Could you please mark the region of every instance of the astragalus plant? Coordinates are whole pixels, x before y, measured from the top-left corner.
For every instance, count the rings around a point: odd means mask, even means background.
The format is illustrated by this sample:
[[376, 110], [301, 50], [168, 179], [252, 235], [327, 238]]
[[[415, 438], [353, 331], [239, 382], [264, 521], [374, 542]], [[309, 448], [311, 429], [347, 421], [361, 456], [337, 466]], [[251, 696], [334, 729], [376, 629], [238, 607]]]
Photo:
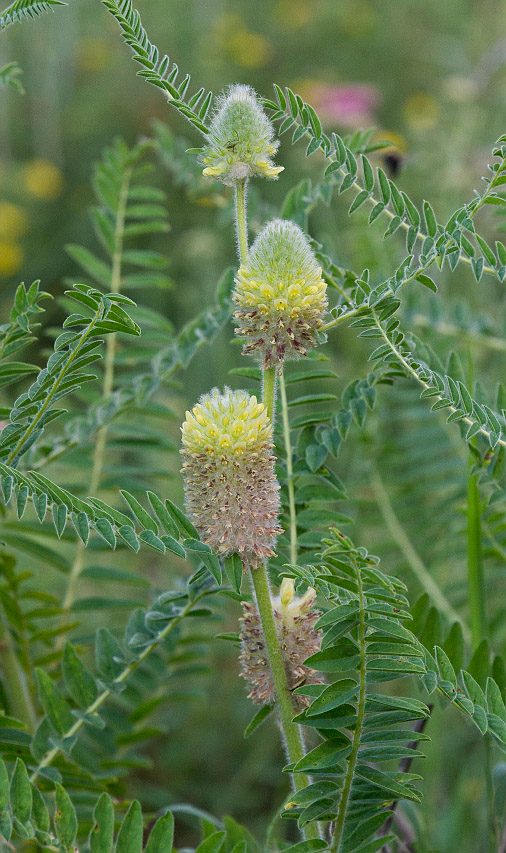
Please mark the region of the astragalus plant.
[[[177, 166], [192, 189], [218, 181], [235, 206], [237, 264], [219, 281], [215, 301], [178, 332], [162, 314], [137, 306], [124, 291], [165, 285], [164, 256], [141, 244], [145, 236], [167, 231], [164, 196], [149, 176], [149, 158], [172, 162], [164, 127], [131, 148], [117, 139], [95, 167], [93, 219], [101, 254], [74, 243], [67, 249], [83, 273], [59, 302], [67, 314], [43, 366], [18, 361], [20, 350], [38, 338], [46, 294], [38, 282], [18, 287], [10, 316], [0, 325], [0, 384], [14, 390], [1, 410], [0, 467], [3, 548], [0, 556], [1, 674], [0, 842], [5, 850], [171, 853], [178, 841], [180, 816], [200, 818], [198, 853], [430, 851], [430, 831], [420, 829], [421, 774], [432, 709], [451, 704], [484, 739], [483, 766], [490, 809], [484, 849], [505, 851], [504, 796], [506, 733], [504, 634], [483, 565], [488, 560], [499, 597], [506, 558], [504, 471], [506, 389], [500, 383], [494, 393], [473, 367], [469, 344], [505, 350], [504, 339], [459, 314], [457, 327], [438, 307], [421, 316], [413, 291], [425, 288], [436, 294], [438, 277], [471, 268], [477, 281], [506, 278], [506, 247], [498, 240], [493, 246], [476, 231], [477, 214], [487, 206], [505, 208], [506, 136], [496, 142], [483, 189], [442, 224], [428, 201], [417, 204], [373, 161], [376, 144], [365, 130], [345, 139], [324, 132], [315, 110], [290, 89], [275, 86], [275, 100], [261, 99], [248, 85], [233, 84], [214, 100], [203, 88], [191, 95], [188, 79], [150, 41], [130, 0], [103, 0], [147, 80], [189, 121], [200, 145]], [[255, 710], [248, 737], [272, 714], [285, 749], [286, 799], [273, 805], [274, 818], [258, 839], [232, 818], [208, 815], [195, 803], [142, 811], [135, 770], [149, 773], [146, 754], [151, 739], [164, 733], [150, 718], [190, 694], [216, 623], [232, 600], [237, 630], [220, 635], [238, 651], [234, 679], [241, 675]], [[356, 228], [383, 221], [402, 258], [395, 269], [342, 269], [308, 231], [311, 208], [347, 193], [350, 215], [367, 208]], [[422, 596], [411, 606], [409, 589], [395, 570], [345, 533], [346, 482], [338, 476], [343, 448], [348, 445], [381, 515], [381, 527], [396, 543]], [[181, 392], [175, 379], [230, 320], [245, 363], [230, 374], [230, 386], [243, 377], [250, 390], [224, 385], [194, 400], [182, 423], [179, 448], [167, 438]], [[427, 568], [403, 527], [403, 493], [430, 549], [438, 514], [445, 511], [448, 552], [465, 555], [468, 588], [456, 598]], [[277, 180], [282, 171], [286, 198], [250, 239], [247, 202], [249, 181]], [[346, 377], [340, 401], [329, 362], [337, 329], [346, 325], [361, 339], [360, 373]], [[318, 157], [324, 171], [318, 184], [297, 184], [283, 168], [276, 131]], [[385, 468], [428, 471], [442, 452], [454, 461], [442, 490], [438, 475], [392, 496], [385, 482]], [[17, 0], [0, 18], [1, 28], [53, 5]], [[453, 328], [464, 348], [443, 360], [431, 345]], [[159, 475], [179, 454], [185, 507], [173, 501], [182, 489]], [[151, 580], [150, 556], [171, 566], [171, 585]], [[393, 423], [407, 409], [413, 422], [424, 424], [412, 439]], [[48, 565], [62, 573], [62, 583], [47, 584]], [[106, 549], [117, 549], [118, 560], [103, 558]], [[458, 715], [447, 715], [447, 738]]]

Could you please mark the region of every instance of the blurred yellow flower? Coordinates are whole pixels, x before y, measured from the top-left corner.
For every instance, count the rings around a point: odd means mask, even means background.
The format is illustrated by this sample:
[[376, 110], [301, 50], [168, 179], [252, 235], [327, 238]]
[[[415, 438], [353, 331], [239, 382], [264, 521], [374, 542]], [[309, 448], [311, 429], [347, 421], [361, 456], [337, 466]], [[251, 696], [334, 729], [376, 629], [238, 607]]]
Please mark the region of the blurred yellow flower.
[[249, 31], [241, 15], [233, 13], [222, 16], [217, 21], [215, 27], [215, 38], [218, 48], [238, 65], [249, 68], [257, 68], [262, 66], [271, 58], [273, 51], [271, 43], [263, 35]]
[[86, 72], [102, 71], [110, 65], [111, 61], [111, 48], [108, 39], [101, 37], [90, 37], [81, 39], [77, 49], [77, 65], [78, 69]]
[[17, 243], [5, 240], [7, 241], [0, 241], [0, 277], [7, 278], [15, 274], [20, 269], [23, 258], [23, 253], [21, 247]]
[[310, 4], [305, 0], [278, 0], [273, 9], [273, 14], [277, 22], [286, 28], [295, 29], [303, 26], [311, 21], [314, 17], [314, 2]]
[[410, 96], [406, 101], [403, 108], [404, 118], [407, 125], [416, 130], [422, 131], [431, 129], [437, 124], [439, 117], [440, 110], [439, 105], [435, 98], [430, 95], [421, 92]]
[[9, 239], [15, 239], [23, 235], [28, 230], [28, 218], [24, 209], [17, 205], [7, 201], [0, 201], [0, 238]]
[[270, 42], [262, 35], [245, 30], [242, 30], [231, 35], [228, 40], [226, 46], [227, 52], [232, 60], [241, 66], [249, 68], [257, 68], [263, 66], [272, 54], [272, 48]]
[[224, 195], [218, 194], [214, 194], [211, 196], [202, 196], [194, 200], [197, 204], [203, 207], [216, 208], [222, 208], [226, 207], [228, 203], [228, 199]]
[[44, 159], [37, 158], [31, 161], [24, 166], [24, 176], [25, 184], [29, 192], [37, 198], [44, 200], [52, 200], [56, 198], [61, 194], [63, 187], [63, 176], [59, 168], [49, 161]]

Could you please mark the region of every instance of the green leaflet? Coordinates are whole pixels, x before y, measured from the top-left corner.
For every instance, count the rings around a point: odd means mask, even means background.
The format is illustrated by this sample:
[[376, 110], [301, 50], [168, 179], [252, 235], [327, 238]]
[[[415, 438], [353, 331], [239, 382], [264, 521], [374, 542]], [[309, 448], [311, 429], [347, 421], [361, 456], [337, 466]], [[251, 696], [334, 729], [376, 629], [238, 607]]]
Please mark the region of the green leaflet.
[[171, 812], [167, 812], [164, 816], [160, 817], [151, 830], [145, 850], [145, 853], [172, 853], [172, 848], [174, 832], [174, 819]]
[[69, 848], [73, 844], [77, 831], [77, 818], [75, 810], [69, 796], [62, 786], [56, 783], [56, 809], [54, 822], [57, 835], [60, 842], [64, 848]]
[[[407, 613], [395, 604], [403, 598], [397, 590], [402, 584], [380, 572], [377, 558], [370, 556], [364, 548], [356, 548], [349, 538], [334, 527], [325, 541], [319, 568], [290, 566], [293, 576], [300, 576], [317, 589], [326, 601], [328, 608], [318, 622], [323, 633], [322, 650], [308, 659], [307, 665], [340, 674], [331, 684], [298, 688], [296, 692], [311, 696], [311, 705], [295, 719], [299, 724], [313, 727], [320, 733], [320, 743], [292, 768], [292, 772], [306, 770], [315, 774], [325, 774], [327, 780], [314, 783], [292, 797], [286, 815], [297, 817], [299, 824], [318, 819], [334, 820], [339, 833], [339, 851], [378, 850], [378, 842], [371, 838], [385, 821], [388, 812], [373, 807], [374, 789], [382, 789], [392, 796], [419, 801], [420, 797], [412, 783], [417, 777], [372, 768], [364, 762], [388, 762], [393, 759], [407, 760], [423, 753], [407, 745], [408, 741], [422, 742], [426, 736], [412, 737], [410, 731], [399, 732], [395, 725], [403, 720], [426, 719], [430, 713], [424, 703], [418, 700], [379, 693], [375, 683], [391, 680], [401, 672], [425, 673], [424, 654], [415, 635], [401, 624]], [[366, 800], [358, 813], [347, 808], [350, 796]]]
[[90, 832], [89, 841], [91, 853], [109, 853], [112, 848], [114, 833], [114, 808], [109, 794], [102, 793], [95, 806], [94, 813], [94, 824]]
[[30, 818], [32, 807], [32, 791], [25, 764], [18, 758], [11, 778], [9, 796], [13, 815], [21, 824], [25, 824]]
[[142, 853], [143, 829], [143, 824], [141, 808], [139, 802], [134, 800], [130, 806], [122, 822], [118, 835], [116, 843], [116, 853]]
[[48, 11], [53, 7], [59, 5], [67, 5], [59, 0], [17, 0], [4, 9], [0, 16], [0, 32], [14, 23], [38, 16]]

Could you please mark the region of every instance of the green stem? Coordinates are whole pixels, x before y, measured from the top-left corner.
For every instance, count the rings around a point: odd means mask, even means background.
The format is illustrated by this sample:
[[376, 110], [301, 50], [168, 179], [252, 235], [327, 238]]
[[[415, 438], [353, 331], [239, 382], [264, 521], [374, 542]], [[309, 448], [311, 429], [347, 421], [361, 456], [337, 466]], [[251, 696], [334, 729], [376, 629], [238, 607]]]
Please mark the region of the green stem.
[[247, 187], [247, 180], [245, 179], [236, 183], [235, 188], [236, 216], [236, 223], [238, 247], [239, 260], [242, 265], [245, 261], [247, 256], [248, 250], [247, 221], [246, 205]]
[[0, 655], [3, 685], [9, 706], [9, 710], [13, 717], [20, 720], [30, 732], [35, 731], [37, 720], [35, 711], [25, 675], [16, 654], [12, 638], [6, 622], [5, 614], [0, 611]]
[[[266, 567], [263, 565], [251, 570], [251, 579], [261, 620], [272, 676], [276, 690], [278, 710], [285, 739], [287, 752], [290, 762], [296, 763], [304, 757], [304, 751], [301, 739], [298, 732], [298, 726], [292, 723], [295, 712], [287, 681], [285, 668], [283, 662], [272, 606], [269, 581]], [[297, 790], [309, 784], [308, 776], [296, 773], [294, 777], [294, 783]]]
[[[283, 662], [272, 606], [267, 569], [266, 565], [262, 565], [250, 571], [252, 584], [255, 594], [266, 645], [267, 654], [275, 688], [278, 711], [289, 761], [295, 763], [305, 756], [305, 752], [300, 727], [292, 722], [295, 712]], [[239, 257], [240, 264], [245, 261], [248, 251], [246, 196], [247, 180], [236, 183], [235, 189], [236, 209], [236, 223]], [[274, 427], [276, 387], [276, 369], [272, 367], [264, 370], [263, 379], [262, 398], [269, 418]], [[293, 773], [293, 783], [296, 790], [306, 787], [311, 781], [305, 774]], [[316, 824], [308, 824], [304, 830], [304, 838], [309, 839], [320, 838]]]
[[288, 415], [288, 407], [283, 369], [278, 372], [279, 380], [282, 418], [286, 461], [287, 477], [287, 488], [288, 494], [290, 526], [289, 530], [290, 538], [290, 562], [295, 565], [297, 561], [297, 528], [295, 498], [295, 494], [293, 478], [293, 468], [292, 449], [290, 435], [290, 427]]
[[[293, 722], [295, 711], [288, 684], [272, 607], [267, 567], [263, 565], [251, 570], [251, 577], [265, 640], [267, 654], [275, 688], [278, 713], [289, 761], [294, 764], [304, 757], [305, 752], [301, 728]], [[274, 428], [276, 386], [277, 370], [272, 367], [263, 371], [263, 401]], [[309, 777], [302, 773], [293, 773], [293, 783], [295, 790], [299, 790], [311, 783]], [[316, 839], [320, 837], [317, 824], [308, 824], [304, 829], [305, 839]]]
[[340, 849], [345, 823], [345, 819], [351, 792], [360, 743], [365, 710], [366, 694], [366, 658], [365, 637], [366, 631], [364, 598], [360, 570], [357, 574], [360, 613], [359, 630], [360, 662], [359, 696], [357, 711], [357, 718], [355, 726], [351, 752], [348, 762], [348, 767], [339, 806], [339, 810], [336, 819], [334, 836], [330, 851], [337, 853]]
[[484, 589], [484, 578], [482, 556], [480, 499], [477, 475], [470, 472], [468, 482], [467, 507], [467, 547], [468, 569], [468, 589], [471, 629], [473, 648], [476, 648], [485, 635], [485, 612]]
[[[125, 667], [119, 675], [114, 679], [110, 688], [105, 689], [83, 713], [82, 717], [78, 719], [62, 737], [62, 741], [72, 737], [80, 731], [87, 717], [97, 712], [98, 710], [115, 691], [115, 687], [125, 682], [129, 677], [144, 661], [167, 637], [181, 622], [195, 605], [207, 592], [202, 592], [186, 605], [179, 615], [171, 621], [149, 644], [138, 657]], [[30, 780], [33, 784], [40, 774], [41, 770], [51, 764], [60, 751], [60, 747], [55, 747], [47, 752], [31, 775]]]
[[276, 388], [276, 381], [277, 377], [276, 368], [270, 367], [263, 370], [263, 378], [262, 397], [268, 416], [271, 422], [274, 428]]
[[[305, 753], [302, 736], [298, 725], [292, 722], [295, 712], [289, 689], [273, 612], [267, 570], [266, 565], [262, 565], [250, 570], [252, 584], [260, 617], [268, 659], [276, 694], [276, 703], [288, 758], [290, 762], [295, 764], [304, 757]], [[292, 777], [295, 790], [300, 790], [310, 784], [310, 778], [305, 773], [293, 773]], [[308, 824], [304, 829], [305, 839], [314, 839], [319, 838], [318, 827], [314, 824]]]
[[[127, 204], [132, 172], [132, 167], [125, 170], [121, 187], [116, 218], [111, 274], [111, 292], [119, 294], [121, 286], [121, 265]], [[70, 574], [66, 591], [63, 602], [63, 623], [67, 624], [70, 611], [76, 596], [77, 586], [85, 561], [85, 544], [79, 540]], [[90, 494], [95, 495], [98, 491], [102, 474], [107, 437], [108, 425], [104, 424], [97, 432], [96, 442], [93, 453], [92, 470], [89, 489]], [[116, 334], [112, 334], [107, 337], [104, 367], [104, 375], [102, 397], [107, 400], [113, 391], [114, 383], [114, 370], [117, 339]], [[61, 634], [57, 645], [61, 646], [63, 638]]]

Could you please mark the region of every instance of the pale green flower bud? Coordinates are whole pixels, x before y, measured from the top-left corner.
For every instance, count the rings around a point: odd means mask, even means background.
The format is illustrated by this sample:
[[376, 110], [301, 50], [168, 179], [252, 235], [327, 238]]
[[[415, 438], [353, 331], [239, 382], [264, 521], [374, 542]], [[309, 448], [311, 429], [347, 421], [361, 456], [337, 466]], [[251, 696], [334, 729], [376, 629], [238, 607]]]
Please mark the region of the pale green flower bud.
[[[298, 686], [321, 683], [321, 676], [304, 664], [305, 659], [319, 651], [321, 643], [321, 631], [315, 631], [314, 626], [321, 613], [312, 609], [316, 596], [315, 590], [309, 588], [303, 597], [295, 597], [293, 580], [285, 578], [282, 583], [279, 596], [272, 599], [273, 611], [289, 689], [293, 691]], [[257, 704], [272, 704], [275, 700], [275, 688], [268, 660], [260, 619], [256, 605], [243, 601], [243, 615], [240, 619], [241, 655], [240, 653], [241, 675], [251, 688], [248, 698]], [[309, 705], [309, 699], [301, 695], [293, 695], [295, 709], [302, 710]]]
[[274, 138], [274, 128], [257, 100], [256, 94], [252, 88], [245, 85], [237, 84], [231, 86], [220, 98], [215, 112], [212, 118], [202, 157], [205, 167], [202, 174], [218, 179], [227, 185], [232, 186], [239, 181], [256, 176], [276, 179], [284, 167], [274, 165], [272, 160], [280, 143]]
[[326, 296], [326, 284], [322, 277], [322, 269], [318, 264], [306, 237], [299, 227], [291, 221], [276, 219], [268, 223], [257, 237], [249, 251], [246, 260], [238, 270], [233, 298], [237, 307], [233, 317], [239, 322], [235, 333], [250, 340], [242, 352], [253, 354], [263, 361], [263, 367], [280, 364], [286, 359], [291, 359], [306, 355], [318, 342], [318, 335], [328, 303]]
[[264, 405], [243, 390], [233, 391], [227, 388], [221, 394], [217, 388], [204, 396], [191, 412], [187, 412], [182, 428], [182, 451], [186, 507], [190, 518], [204, 541], [222, 558], [238, 552], [245, 564], [253, 567], [273, 554], [276, 537], [282, 531], [278, 524], [279, 504], [279, 485], [275, 476], [271, 424]]

